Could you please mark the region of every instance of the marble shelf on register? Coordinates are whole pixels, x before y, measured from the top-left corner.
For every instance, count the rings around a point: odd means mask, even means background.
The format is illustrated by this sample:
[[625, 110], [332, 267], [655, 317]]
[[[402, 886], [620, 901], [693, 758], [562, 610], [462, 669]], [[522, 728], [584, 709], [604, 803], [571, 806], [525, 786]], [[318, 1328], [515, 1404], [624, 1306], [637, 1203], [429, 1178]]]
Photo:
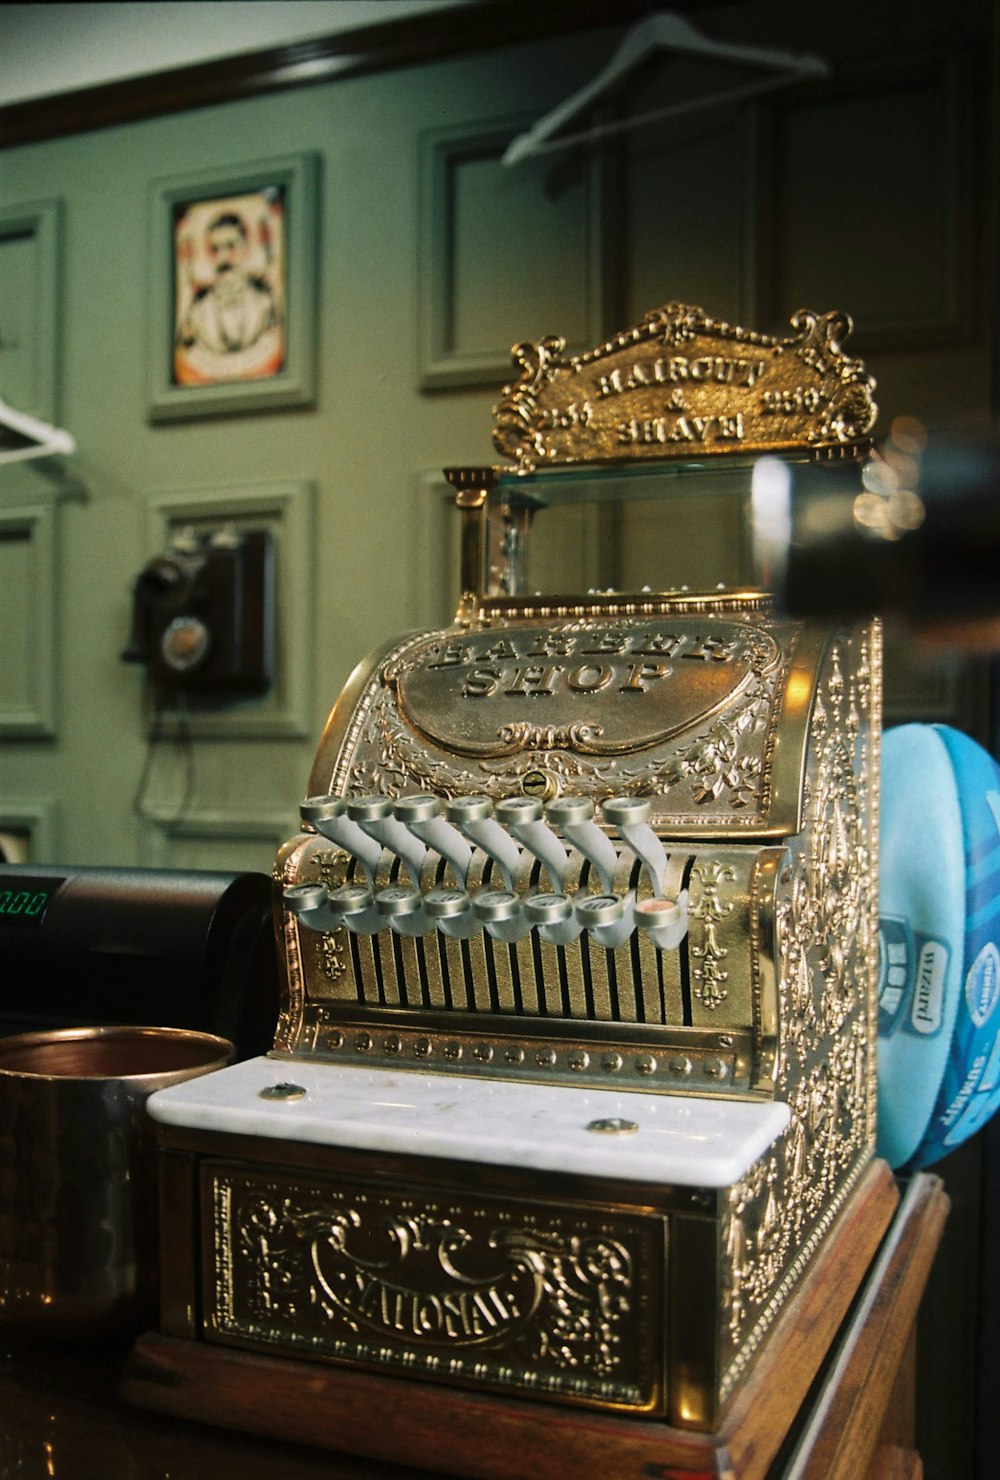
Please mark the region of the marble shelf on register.
[[[791, 1116], [787, 1105], [779, 1102], [754, 1102], [474, 1080], [422, 1071], [392, 1071], [260, 1057], [160, 1090], [147, 1103], [153, 1118], [168, 1126], [532, 1169], [617, 1177], [629, 1181], [720, 1189], [737, 1181], [785, 1129]], [[261, 1092], [288, 1083], [302, 1088], [304, 1095], [283, 1100], [261, 1099]], [[631, 1121], [637, 1129], [611, 1133], [588, 1130], [594, 1121]]]

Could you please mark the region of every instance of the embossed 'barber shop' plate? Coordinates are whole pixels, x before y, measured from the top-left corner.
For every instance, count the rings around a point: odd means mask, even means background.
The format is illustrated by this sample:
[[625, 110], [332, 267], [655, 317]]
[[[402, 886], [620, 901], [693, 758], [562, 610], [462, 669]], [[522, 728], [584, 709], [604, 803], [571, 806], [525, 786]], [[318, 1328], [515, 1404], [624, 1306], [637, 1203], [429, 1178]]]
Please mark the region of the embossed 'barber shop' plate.
[[395, 685], [400, 712], [409, 724], [444, 749], [469, 756], [495, 758], [530, 749], [568, 749], [592, 755], [622, 755], [655, 746], [690, 729], [736, 700], [752, 681], [780, 661], [778, 643], [758, 626], [703, 615], [694, 617], [667, 616], [653, 621], [538, 623], [473, 634], [440, 635], [409, 651], [402, 663], [385, 676]]

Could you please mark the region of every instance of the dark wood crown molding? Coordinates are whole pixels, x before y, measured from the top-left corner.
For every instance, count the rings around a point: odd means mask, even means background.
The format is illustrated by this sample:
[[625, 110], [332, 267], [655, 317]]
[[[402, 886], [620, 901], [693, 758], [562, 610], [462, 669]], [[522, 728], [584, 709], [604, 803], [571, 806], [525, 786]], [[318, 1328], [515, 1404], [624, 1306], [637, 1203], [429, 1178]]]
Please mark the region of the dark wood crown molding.
[[[420, 12], [391, 21], [286, 46], [253, 52], [0, 107], [0, 148], [26, 144], [303, 86], [312, 85], [598, 27], [625, 24], [659, 8], [656, 0], [585, 0], [480, 0], [438, 12]], [[706, 7], [713, 0], [675, 0], [672, 8], [689, 11]]]

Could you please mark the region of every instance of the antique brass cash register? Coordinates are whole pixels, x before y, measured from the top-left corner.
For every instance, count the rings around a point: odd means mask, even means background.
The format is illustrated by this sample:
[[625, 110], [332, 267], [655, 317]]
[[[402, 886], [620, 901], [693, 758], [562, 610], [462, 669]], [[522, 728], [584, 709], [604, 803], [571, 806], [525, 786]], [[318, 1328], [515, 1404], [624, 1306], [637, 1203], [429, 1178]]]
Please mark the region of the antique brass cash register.
[[[506, 467], [449, 469], [462, 522], [462, 600], [450, 628], [407, 634], [360, 663], [333, 708], [308, 784], [301, 827], [276, 860], [276, 921], [285, 967], [284, 1001], [273, 1052], [154, 1097], [162, 1144], [163, 1330], [139, 1343], [125, 1389], [142, 1403], [463, 1474], [557, 1474], [526, 1454], [541, 1433], [591, 1433], [592, 1464], [574, 1456], [574, 1475], [628, 1472], [623, 1454], [642, 1453], [638, 1474], [713, 1473], [705, 1449], [795, 1300], [839, 1239], [865, 1187], [868, 1254], [892, 1210], [887, 1172], [872, 1193], [880, 656], [876, 627], [821, 631], [777, 615], [761, 590], [657, 587], [664, 547], [650, 541], [644, 588], [533, 595], [532, 528], [558, 512], [565, 543], [595, 499], [597, 554], [612, 558], [619, 498], [640, 498], [667, 512], [677, 499], [779, 495], [790, 461], [853, 469], [859, 488], [875, 413], [872, 378], [841, 348], [850, 324], [842, 315], [798, 313], [785, 338], [750, 332], [673, 303], [589, 353], [569, 358], [557, 338], [515, 349], [520, 375], [501, 395], [493, 433]], [[821, 1298], [842, 1311], [852, 1295], [844, 1250]], [[482, 1437], [501, 1418], [511, 1449], [501, 1460]]]

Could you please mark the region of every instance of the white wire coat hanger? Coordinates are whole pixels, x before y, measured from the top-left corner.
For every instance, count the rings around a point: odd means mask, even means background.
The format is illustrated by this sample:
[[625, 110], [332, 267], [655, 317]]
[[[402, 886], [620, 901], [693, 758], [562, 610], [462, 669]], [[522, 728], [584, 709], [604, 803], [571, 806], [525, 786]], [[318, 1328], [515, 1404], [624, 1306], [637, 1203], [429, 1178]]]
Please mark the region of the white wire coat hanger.
[[[830, 69], [821, 58], [768, 48], [715, 41], [696, 30], [685, 18], [673, 12], [662, 12], [644, 18], [627, 32], [617, 52], [595, 78], [512, 141], [503, 156], [503, 165], [512, 166], [529, 158], [632, 128], [651, 121], [753, 96], [794, 82], [802, 78], [826, 76]], [[674, 51], [769, 68], [771, 75], [624, 120], [594, 127], [555, 140], [551, 136], [572, 122], [647, 57], [662, 50]]]
[[0, 465], [58, 454], [69, 455], [76, 451], [75, 439], [67, 431], [57, 428], [27, 413], [18, 411], [11, 407], [0, 396], [0, 428], [6, 428], [15, 433], [17, 437], [27, 439], [29, 445], [4, 448], [2, 444], [2, 432], [0, 432]]

